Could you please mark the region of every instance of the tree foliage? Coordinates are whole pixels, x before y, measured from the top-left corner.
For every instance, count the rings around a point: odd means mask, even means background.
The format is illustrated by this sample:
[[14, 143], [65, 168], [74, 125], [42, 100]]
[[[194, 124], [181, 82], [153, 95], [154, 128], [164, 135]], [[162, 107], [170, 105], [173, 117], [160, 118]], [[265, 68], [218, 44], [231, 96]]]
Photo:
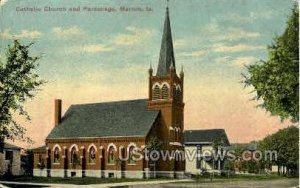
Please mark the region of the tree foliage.
[[264, 151], [268, 150], [271, 151], [277, 151], [277, 160], [270, 160], [269, 158], [263, 162], [266, 164], [271, 165], [286, 166], [288, 170], [291, 174], [296, 173], [299, 163], [299, 128], [298, 128], [294, 126], [290, 126], [290, 127], [283, 129], [282, 129], [275, 133], [266, 137], [261, 141], [260, 141], [258, 145], [258, 149]]
[[32, 43], [28, 45], [22, 45], [18, 40], [14, 40], [13, 44], [8, 46], [6, 54], [6, 63], [0, 63], [0, 142], [6, 139], [14, 139], [29, 140], [24, 136], [26, 129], [14, 119], [15, 115], [20, 115], [24, 117], [30, 122], [30, 117], [24, 107], [24, 104], [26, 100], [34, 97], [37, 90], [40, 85], [44, 83], [44, 81], [40, 79], [38, 75], [35, 71], [38, 65], [37, 62], [40, 58], [40, 57], [30, 55], [29, 50], [32, 45]]
[[158, 137], [156, 136], [152, 136], [149, 140], [146, 146], [146, 148], [150, 151], [156, 150], [160, 150], [162, 145], [162, 143]]
[[273, 45], [268, 46], [268, 61], [261, 61], [247, 67], [249, 75], [243, 75], [245, 79], [245, 86], [253, 86], [257, 94], [255, 97], [256, 101], [262, 99], [263, 103], [259, 106], [266, 109], [268, 111], [273, 115], [277, 115], [283, 119], [290, 118], [295, 122], [299, 121], [299, 28], [299, 12], [298, 5], [295, 5], [292, 11], [292, 13], [287, 22], [287, 26], [283, 34], [280, 36], [275, 37]]

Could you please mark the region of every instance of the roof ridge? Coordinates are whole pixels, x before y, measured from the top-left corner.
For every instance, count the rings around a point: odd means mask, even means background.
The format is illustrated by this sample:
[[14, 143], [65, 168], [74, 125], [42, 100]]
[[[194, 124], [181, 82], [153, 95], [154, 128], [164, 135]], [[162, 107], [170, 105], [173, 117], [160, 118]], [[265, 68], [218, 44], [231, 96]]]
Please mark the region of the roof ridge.
[[70, 105], [72, 106], [77, 106], [88, 105], [103, 104], [107, 104], [118, 103], [131, 102], [136, 101], [140, 101], [149, 100], [145, 98], [146, 99], [133, 99], [127, 100], [113, 101], [100, 102], [92, 103], [87, 103], [75, 104]]

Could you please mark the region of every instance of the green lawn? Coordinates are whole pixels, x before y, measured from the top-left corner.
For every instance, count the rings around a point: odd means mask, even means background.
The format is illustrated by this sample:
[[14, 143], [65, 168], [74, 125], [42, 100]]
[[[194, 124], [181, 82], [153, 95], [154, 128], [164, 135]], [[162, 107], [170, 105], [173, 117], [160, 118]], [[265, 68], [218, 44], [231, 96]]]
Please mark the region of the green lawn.
[[[7, 180], [9, 181], [20, 182], [41, 183], [50, 184], [54, 183], [63, 184], [71, 184], [80, 185], [97, 184], [110, 183], [129, 182], [146, 181], [150, 181], [163, 180], [162, 178], [156, 179], [131, 179], [125, 178], [121, 179], [111, 178], [100, 178], [90, 177], [80, 178], [76, 177], [72, 178], [47, 177], [14, 177]], [[279, 176], [272, 174], [274, 175], [231, 175], [229, 178], [224, 176], [216, 176], [212, 179], [208, 176], [197, 176], [193, 178], [195, 181], [189, 182], [181, 182], [183, 183], [209, 183], [211, 182], [218, 183], [234, 181], [254, 181], [267, 180], [286, 179], [290, 177], [287, 177]]]
[[279, 176], [276, 174], [271, 174], [269, 175], [230, 175], [229, 177], [223, 176], [216, 176], [212, 178], [208, 176], [197, 176], [193, 178], [196, 182], [220, 182], [237, 181], [252, 181], [269, 180], [283, 179], [292, 178], [299, 178], [297, 177], [291, 177]]
[[[132, 179], [122, 178], [118, 179], [114, 178], [97, 178], [93, 177], [77, 178], [76, 177], [72, 178], [68, 178], [50, 177], [13, 177], [6, 181], [22, 182], [39, 183], [52, 184], [50, 183], [69, 184], [84, 185], [93, 184], [112, 183], [124, 182], [143, 181], [148, 181], [150, 180], [140, 179]], [[149, 181], [154, 181], [159, 179], [152, 179]]]

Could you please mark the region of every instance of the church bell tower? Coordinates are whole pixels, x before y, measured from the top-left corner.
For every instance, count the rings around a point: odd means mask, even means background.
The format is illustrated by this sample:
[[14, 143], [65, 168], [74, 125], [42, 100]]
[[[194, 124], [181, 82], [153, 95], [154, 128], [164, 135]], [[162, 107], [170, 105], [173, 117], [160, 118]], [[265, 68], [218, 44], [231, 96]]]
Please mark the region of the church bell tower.
[[166, 10], [164, 26], [162, 38], [159, 58], [157, 70], [156, 75], [153, 75], [153, 70], [151, 65], [149, 71], [149, 95], [148, 108], [151, 109], [160, 110], [161, 114], [160, 123], [160, 128], [159, 132], [160, 136], [163, 140], [163, 142], [169, 145], [177, 145], [182, 146], [183, 142], [184, 118], [183, 88], [184, 78], [183, 67], [178, 77], [176, 71], [176, 67], [174, 55], [172, 36], [171, 29], [169, 14], [169, 10], [167, 6]]

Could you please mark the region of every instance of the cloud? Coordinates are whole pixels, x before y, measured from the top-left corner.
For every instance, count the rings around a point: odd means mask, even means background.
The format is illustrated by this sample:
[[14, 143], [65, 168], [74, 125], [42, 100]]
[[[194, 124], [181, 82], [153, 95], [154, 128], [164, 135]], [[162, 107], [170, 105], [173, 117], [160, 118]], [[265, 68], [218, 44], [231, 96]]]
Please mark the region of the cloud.
[[7, 0], [0, 0], [0, 7], [4, 6], [4, 4], [5, 4], [9, 1]]
[[258, 60], [256, 59], [258, 58], [256, 58], [252, 56], [248, 56], [244, 57], [239, 57], [233, 60], [232, 59], [232, 64], [230, 65], [240, 68], [246, 65], [248, 65]]
[[248, 65], [252, 63], [257, 61], [258, 59], [256, 57], [250, 56], [244, 56], [236, 57], [228, 56], [224, 56], [222, 57], [218, 57], [214, 59], [214, 62], [219, 63], [225, 63], [231, 66], [239, 68], [243, 67], [244, 65]]
[[220, 27], [218, 22], [217, 19], [213, 18], [212, 18], [208, 24], [204, 26], [202, 30], [205, 32], [212, 33], [216, 33], [220, 31]]
[[254, 17], [254, 14], [251, 14], [247, 16], [243, 16], [235, 13], [232, 13], [228, 15], [223, 17], [223, 20], [233, 21], [235, 22], [244, 23], [253, 22], [256, 17]]
[[223, 44], [214, 44], [216, 45], [212, 45], [212, 47], [213, 51], [217, 52], [232, 53], [246, 51], [250, 51], [264, 49], [267, 47], [263, 46], [256, 46], [244, 44], [240, 44], [229, 46], [227, 46]]
[[73, 27], [56, 27], [51, 30], [58, 36], [61, 37], [67, 37], [79, 35], [82, 35], [83, 33], [82, 29], [76, 26], [71, 26]]
[[90, 53], [105, 52], [112, 51], [113, 49], [113, 48], [106, 45], [100, 44], [88, 44], [81, 46], [77, 46], [71, 47], [68, 49], [66, 50], [70, 53], [83, 53], [81, 52]]
[[219, 57], [214, 60], [216, 63], [224, 63], [231, 62], [229, 61], [233, 58], [229, 56], [225, 56], [223, 57]]
[[9, 30], [4, 30], [6, 31], [0, 32], [0, 37], [4, 39], [11, 39], [13, 37]]
[[154, 32], [150, 30], [144, 28], [130, 27], [126, 27], [126, 29], [128, 33], [124, 34], [119, 34], [113, 38], [113, 40], [114, 44], [119, 45], [132, 45], [139, 44], [146, 41], [147, 40], [152, 36]]
[[218, 20], [222, 22], [227, 21], [237, 23], [252, 23], [259, 19], [269, 19], [274, 18], [274, 12], [276, 11], [269, 11], [265, 10], [263, 11], [259, 11], [255, 12], [251, 11], [247, 13], [243, 13], [243, 15], [242, 15], [235, 13], [231, 13], [224, 15], [221, 16], [223, 17], [218, 17]]
[[228, 40], [232, 41], [240, 39], [251, 38], [255, 38], [260, 37], [260, 33], [256, 32], [247, 31], [241, 28], [229, 28], [222, 32], [221, 31], [217, 33], [211, 35], [209, 38], [214, 41], [228, 41]]
[[186, 46], [187, 43], [186, 40], [182, 39], [176, 39], [178, 40], [174, 40], [173, 46], [175, 47], [173, 48], [181, 48], [185, 46]]
[[178, 53], [177, 57], [199, 57], [204, 55], [205, 53], [206, 55], [206, 51], [202, 50], [198, 50], [198, 51], [182, 52]]
[[262, 11], [258, 12], [250, 12], [250, 15], [248, 15], [254, 19], [262, 18], [265, 19], [269, 19], [274, 18], [275, 11]]
[[[261, 36], [261, 34], [257, 32], [249, 31], [245, 30], [241, 28], [235, 27], [230, 27], [222, 28], [216, 18], [212, 18], [209, 23], [202, 28], [202, 33], [205, 33], [207, 38], [208, 39], [214, 41], [226, 41], [230, 40], [231, 41], [248, 38], [256, 38]], [[240, 16], [233, 14], [232, 15], [233, 19], [239, 19], [242, 21], [244, 18]], [[246, 22], [246, 20], [243, 21]]]
[[13, 34], [9, 29], [7, 29], [2, 32], [0, 32], [0, 37], [6, 39], [19, 39], [28, 38], [32, 39], [39, 38], [42, 34], [42, 33], [36, 30], [31, 31], [27, 30], [23, 30], [18, 33]]

